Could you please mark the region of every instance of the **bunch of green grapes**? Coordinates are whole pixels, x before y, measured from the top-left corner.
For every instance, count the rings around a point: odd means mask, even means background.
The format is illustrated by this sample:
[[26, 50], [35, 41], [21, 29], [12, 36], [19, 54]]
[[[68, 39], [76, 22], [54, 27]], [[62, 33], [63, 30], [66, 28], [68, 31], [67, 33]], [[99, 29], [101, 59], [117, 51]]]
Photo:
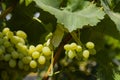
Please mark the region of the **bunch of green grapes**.
[[65, 52], [67, 56], [71, 59], [75, 58], [75, 56], [76, 58], [78, 53], [80, 55], [83, 56], [83, 58], [88, 59], [91, 53], [92, 54], [96, 54], [95, 45], [93, 42], [88, 42], [86, 43], [84, 48], [80, 45], [78, 45], [75, 43], [68, 44], [64, 45]]
[[0, 34], [0, 62], [4, 62], [8, 64], [10, 66], [7, 66], [7, 67], [18, 70], [30, 71], [34, 69], [36, 69], [46, 64], [46, 62], [50, 62], [50, 58], [52, 53], [53, 53], [49, 46], [47, 45], [39, 44], [36, 46], [32, 45], [28, 45], [27, 42], [27, 34], [24, 32], [20, 30], [16, 31], [17, 32], [13, 32], [8, 28], [4, 28]]

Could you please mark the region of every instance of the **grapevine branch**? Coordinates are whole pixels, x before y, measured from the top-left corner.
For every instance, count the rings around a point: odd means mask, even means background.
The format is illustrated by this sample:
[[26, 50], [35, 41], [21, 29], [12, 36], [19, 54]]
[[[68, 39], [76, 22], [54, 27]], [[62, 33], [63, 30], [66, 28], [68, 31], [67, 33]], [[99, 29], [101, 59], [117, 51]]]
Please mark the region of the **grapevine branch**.
[[8, 14], [13, 11], [13, 10], [17, 4], [17, 2], [18, 0], [15, 2], [4, 11], [2, 13], [0, 16], [0, 19], [4, 19], [6, 16]]
[[70, 40], [72, 36], [69, 34], [67, 36], [60, 44], [57, 51], [56, 51], [55, 55], [53, 59], [53, 63], [52, 61], [51, 63], [45, 75], [44, 74], [43, 80], [48, 80], [49, 74], [51, 71], [51, 67], [55, 65], [55, 64], [58, 60], [60, 56], [61, 51], [62, 51], [65, 44]]

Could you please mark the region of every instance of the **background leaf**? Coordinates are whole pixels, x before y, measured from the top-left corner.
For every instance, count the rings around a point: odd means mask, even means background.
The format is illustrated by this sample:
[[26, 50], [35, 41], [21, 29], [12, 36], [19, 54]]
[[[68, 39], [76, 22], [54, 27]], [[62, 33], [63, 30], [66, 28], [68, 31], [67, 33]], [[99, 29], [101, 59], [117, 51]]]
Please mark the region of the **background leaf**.
[[[74, 4], [72, 5], [68, 5], [70, 4], [66, 5], [70, 7], [69, 8], [62, 10], [55, 8], [50, 5], [48, 5], [43, 2], [45, 0], [34, 0], [39, 7], [46, 11], [47, 11], [52, 14], [55, 15], [56, 19], [57, 17], [57, 22], [63, 24], [70, 32], [77, 29], [77, 28], [81, 28], [86, 25], [90, 25], [93, 26], [97, 24], [99, 21], [100, 23], [100, 19], [103, 19], [105, 14], [100, 8], [97, 8], [95, 4], [89, 2], [77, 0], [73, 0], [76, 1], [78, 1], [78, 3], [82, 4], [78, 6], [76, 6], [78, 5], [73, 3], [75, 2], [71, 2]], [[71, 12], [71, 10], [74, 10], [74, 12]], [[53, 2], [53, 0], [50, 1]], [[81, 10], [81, 5], [82, 7], [82, 8]], [[85, 5], [87, 4], [88, 6]]]

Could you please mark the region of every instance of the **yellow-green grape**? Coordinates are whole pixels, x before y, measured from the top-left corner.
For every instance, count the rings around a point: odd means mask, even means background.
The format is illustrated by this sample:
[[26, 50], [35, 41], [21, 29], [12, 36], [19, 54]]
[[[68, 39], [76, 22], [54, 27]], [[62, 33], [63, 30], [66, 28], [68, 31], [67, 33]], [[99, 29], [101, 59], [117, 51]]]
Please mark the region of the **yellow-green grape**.
[[35, 59], [37, 59], [40, 55], [41, 54], [37, 51], [34, 51], [32, 54], [32, 58]]
[[93, 42], [88, 42], [87, 41], [86, 46], [88, 49], [93, 49], [94, 47], [95, 46]]
[[6, 33], [6, 35], [8, 38], [12, 38], [14, 36], [13, 32], [10, 31]]
[[28, 50], [27, 46], [21, 43], [17, 43], [16, 46], [17, 50], [22, 53], [24, 53], [24, 55], [27, 55], [28, 54]]
[[75, 43], [71, 43], [70, 45], [71, 49], [69, 50], [75, 50], [77, 48], [77, 44]]
[[9, 61], [11, 59], [11, 55], [9, 54], [5, 54], [4, 57], [4, 61]]
[[43, 47], [42, 49], [42, 53], [46, 56], [50, 56], [52, 53], [49, 47]]
[[30, 56], [25, 56], [27, 57], [23, 57], [22, 60], [24, 64], [29, 64], [32, 59], [32, 57]]
[[24, 39], [21, 38], [17, 36], [14, 36], [9, 40], [14, 44], [20, 43], [25, 44], [25, 43]]
[[35, 48], [36, 51], [41, 52], [43, 47], [43, 45], [42, 44], [38, 44]]
[[10, 59], [9, 64], [9, 65], [11, 68], [15, 68], [16, 66], [16, 60], [12, 59]]
[[25, 56], [24, 55], [23, 53], [19, 53], [19, 59], [21, 59]]
[[6, 33], [10, 31], [10, 29], [8, 28], [4, 28], [2, 31], [3, 34], [8, 34]]
[[75, 51], [69, 50], [67, 54], [70, 59], [73, 59], [76, 55]]
[[24, 64], [20, 59], [18, 62], [18, 67], [19, 69], [23, 69], [24, 68]]
[[11, 43], [9, 41], [5, 40], [3, 44], [6, 48], [11, 46]]
[[67, 51], [72, 49], [71, 48], [69, 44], [65, 44], [67, 45], [64, 45], [64, 49]]
[[88, 58], [90, 53], [89, 50], [84, 50], [83, 52], [83, 56], [84, 58]]
[[4, 54], [5, 51], [5, 47], [4, 46], [0, 46], [0, 55]]
[[3, 38], [3, 34], [4, 33], [0, 32], [0, 38]]
[[36, 49], [34, 45], [30, 45], [28, 50], [28, 54], [31, 55], [32, 55], [33, 52], [37, 50]]
[[30, 67], [28, 66], [30, 65], [24, 65], [24, 70], [27, 71], [28, 71]]
[[76, 49], [77, 52], [81, 52], [82, 51], [82, 47], [78, 45]]
[[1, 37], [0, 40], [0, 45], [2, 45], [4, 41]]
[[36, 68], [37, 66], [37, 62], [35, 60], [31, 60], [29, 65], [30, 65], [31, 68]]
[[6, 51], [10, 53], [15, 50], [12, 46], [9, 47], [8, 48], [7, 46]]
[[95, 55], [96, 54], [96, 50], [94, 49], [89, 49], [90, 54]]
[[13, 51], [12, 50], [11, 55], [13, 59], [18, 59], [19, 55], [17, 51]]
[[47, 59], [43, 56], [40, 56], [38, 59], [38, 63], [42, 65], [45, 64], [46, 60]]
[[27, 37], [27, 34], [24, 32], [20, 30], [16, 32], [16, 35], [24, 39], [28, 38]]

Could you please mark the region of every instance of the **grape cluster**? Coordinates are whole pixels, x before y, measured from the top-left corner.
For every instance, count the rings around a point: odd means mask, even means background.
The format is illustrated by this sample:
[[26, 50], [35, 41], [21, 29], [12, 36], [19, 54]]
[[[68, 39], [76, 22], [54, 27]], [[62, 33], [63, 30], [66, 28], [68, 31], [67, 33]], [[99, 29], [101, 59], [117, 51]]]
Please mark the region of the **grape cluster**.
[[93, 48], [95, 48], [95, 44], [92, 42], [88, 42], [85, 44], [85, 48], [84, 48], [80, 45], [78, 45], [75, 43], [68, 44], [64, 45], [65, 52], [67, 56], [71, 59], [74, 59], [72, 58], [77, 57], [77, 53], [78, 54], [82, 56], [84, 57], [82, 58], [88, 59], [91, 53], [92, 54], [96, 54], [96, 50]]
[[49, 62], [50, 60], [49, 56], [50, 57], [52, 53], [52, 51], [49, 47], [48, 45], [39, 44], [35, 46], [33, 45], [28, 45], [27, 42], [27, 37], [26, 33], [20, 30], [16, 31], [17, 32], [13, 32], [8, 28], [4, 28], [0, 33], [0, 62], [4, 62], [8, 64], [10, 68], [15, 69], [15, 68], [26, 71], [33, 69], [37, 69], [37, 68], [46, 64], [46, 62]]

